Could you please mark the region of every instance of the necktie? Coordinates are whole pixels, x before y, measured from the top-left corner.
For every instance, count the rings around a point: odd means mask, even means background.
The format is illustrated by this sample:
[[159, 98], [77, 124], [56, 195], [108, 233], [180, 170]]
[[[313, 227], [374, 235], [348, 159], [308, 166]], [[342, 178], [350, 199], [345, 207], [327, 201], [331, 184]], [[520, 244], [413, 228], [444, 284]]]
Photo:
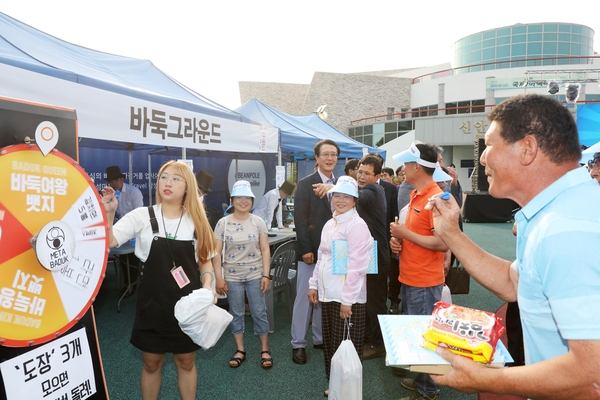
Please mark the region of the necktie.
[[280, 198], [278, 201], [278, 203], [275, 209], [274, 208], [273, 217], [271, 223], [271, 227], [278, 227], [277, 218], [276, 219], [277, 213], [281, 204], [282, 199]]
[[[331, 202], [331, 193], [327, 193], [328, 199], [332, 213], [334, 212], [334, 208]], [[334, 185], [336, 184], [336, 180], [334, 179], [329, 179], [324, 183]]]

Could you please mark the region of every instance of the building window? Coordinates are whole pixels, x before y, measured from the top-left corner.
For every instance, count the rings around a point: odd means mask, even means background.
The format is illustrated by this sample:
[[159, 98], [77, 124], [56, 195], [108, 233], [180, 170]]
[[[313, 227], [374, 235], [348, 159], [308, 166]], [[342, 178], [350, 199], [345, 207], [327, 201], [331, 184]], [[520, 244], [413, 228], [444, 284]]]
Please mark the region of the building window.
[[403, 121], [399, 122], [398, 127], [399, 131], [409, 131], [414, 129], [413, 120], [406, 120], [408, 121]]
[[[473, 100], [472, 103], [473, 108], [472, 109], [472, 113], [480, 113], [485, 112], [485, 107], [483, 107], [485, 104], [485, 100], [483, 99], [479, 100]], [[474, 107], [476, 106], [483, 106], [481, 107]]]
[[387, 143], [397, 138], [398, 137], [398, 133], [396, 132], [392, 133], [386, 133], [385, 136], [385, 143]]
[[395, 108], [393, 107], [388, 107], [387, 110], [387, 120], [393, 120], [394, 118]]
[[436, 105], [431, 105], [428, 107], [430, 111], [429, 112], [429, 116], [437, 116], [438, 114], [438, 106]]
[[396, 132], [397, 130], [397, 122], [392, 122], [390, 123], [385, 123], [385, 127], [384, 130], [386, 133], [391, 132]]
[[450, 103], [446, 103], [445, 105], [446, 111], [446, 115], [457, 114], [457, 109], [456, 111], [457, 104], [456, 102], [452, 102]]

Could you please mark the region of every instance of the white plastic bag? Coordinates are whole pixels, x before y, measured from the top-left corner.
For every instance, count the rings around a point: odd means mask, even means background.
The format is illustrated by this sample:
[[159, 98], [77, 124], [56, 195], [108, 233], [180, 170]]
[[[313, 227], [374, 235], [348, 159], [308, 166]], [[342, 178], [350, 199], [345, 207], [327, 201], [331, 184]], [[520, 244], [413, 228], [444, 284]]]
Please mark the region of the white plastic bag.
[[450, 304], [452, 304], [452, 299], [451, 292], [449, 288], [445, 283], [442, 290], [441, 299], [441, 301]]
[[[342, 341], [332, 358], [331, 363], [328, 398], [334, 400], [362, 400], [362, 364], [355, 348], [349, 336], [349, 327], [348, 334], [346, 339]], [[346, 320], [346, 327], [350, 323]]]
[[228, 312], [213, 304], [214, 297], [212, 291], [202, 288], [194, 291], [188, 295], [181, 298], [175, 305], [174, 313], [181, 329], [185, 333], [197, 344], [205, 350], [213, 346], [218, 341], [233, 318]]

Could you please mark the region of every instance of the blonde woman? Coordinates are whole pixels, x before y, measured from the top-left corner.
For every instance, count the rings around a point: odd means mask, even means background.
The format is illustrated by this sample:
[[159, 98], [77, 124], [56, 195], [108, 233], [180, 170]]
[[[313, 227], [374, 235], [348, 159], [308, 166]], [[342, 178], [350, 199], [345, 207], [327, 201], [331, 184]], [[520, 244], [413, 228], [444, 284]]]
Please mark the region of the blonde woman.
[[129, 212], [113, 226], [114, 215], [118, 205], [113, 188], [103, 188], [103, 201], [108, 220], [110, 247], [117, 247], [133, 238], [136, 239], [135, 254], [142, 262], [137, 296], [135, 317], [130, 342], [142, 351], [143, 365], [141, 380], [142, 398], [146, 400], [158, 399], [162, 378], [162, 369], [167, 353], [172, 353], [178, 376], [178, 387], [182, 400], [195, 399], [197, 390], [197, 374], [195, 362], [195, 352], [199, 348], [180, 328], [174, 316], [174, 304], [182, 297], [199, 288], [211, 289], [213, 274], [211, 259], [215, 251], [215, 240], [203, 207], [199, 200], [196, 178], [187, 164], [175, 161], [169, 161], [163, 165], [158, 174], [156, 194], [156, 205], [147, 208], [141, 207]]

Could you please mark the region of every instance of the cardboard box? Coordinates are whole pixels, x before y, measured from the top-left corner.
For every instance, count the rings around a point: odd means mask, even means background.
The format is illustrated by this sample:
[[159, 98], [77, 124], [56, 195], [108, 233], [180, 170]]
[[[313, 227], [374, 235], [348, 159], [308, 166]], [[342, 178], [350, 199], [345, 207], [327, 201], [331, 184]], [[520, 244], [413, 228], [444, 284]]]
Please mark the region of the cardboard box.
[[[386, 359], [386, 366], [399, 367], [414, 372], [437, 374], [445, 374], [451, 370], [452, 366], [434, 351], [422, 347], [424, 340], [422, 336], [428, 328], [431, 316], [399, 315], [378, 315], [387, 354]], [[502, 368], [507, 363], [514, 362], [503, 342], [498, 341], [492, 362], [489, 367]]]

